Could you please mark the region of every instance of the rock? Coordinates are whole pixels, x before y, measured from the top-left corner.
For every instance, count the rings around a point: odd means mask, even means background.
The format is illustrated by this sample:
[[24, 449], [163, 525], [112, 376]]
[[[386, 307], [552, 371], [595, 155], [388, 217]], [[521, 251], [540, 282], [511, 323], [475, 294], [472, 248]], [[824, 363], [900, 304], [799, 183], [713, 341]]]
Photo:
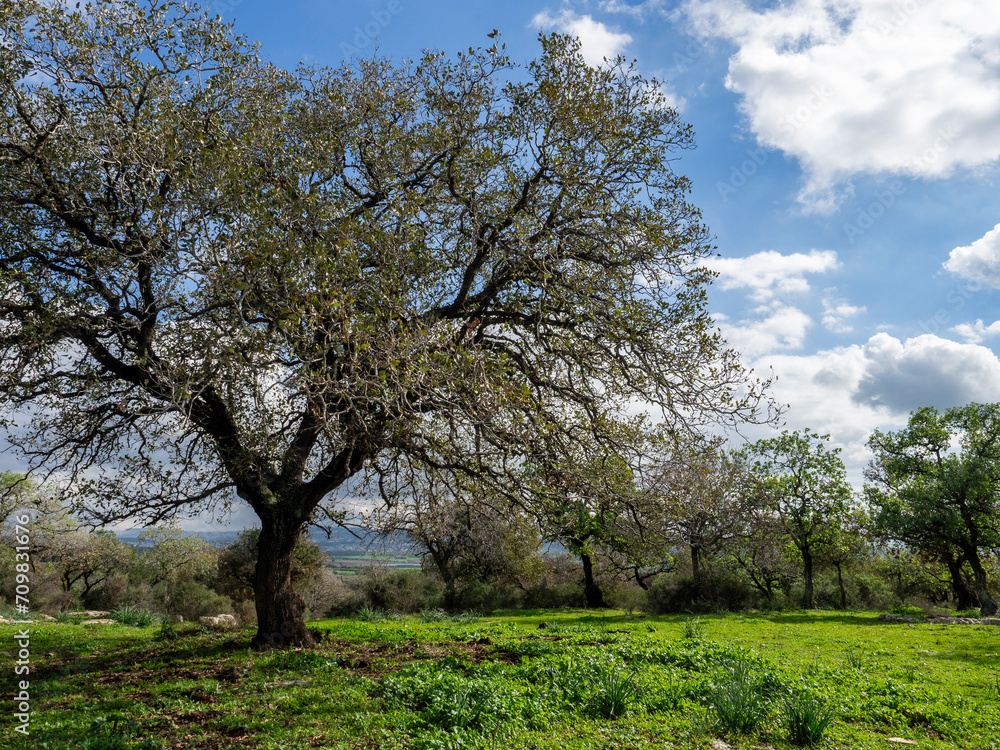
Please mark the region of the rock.
[[913, 745], [918, 745], [917, 741], [901, 738], [891, 737], [886, 739], [889, 742], [900, 744]]
[[183, 616], [178, 615], [174, 615], [170, 617], [173, 624], [180, 624], [184, 622], [184, 620]]
[[91, 619], [83, 621], [79, 624], [82, 626], [96, 625], [117, 624], [117, 621], [110, 619], [103, 618], [105, 619]]
[[50, 615], [42, 613], [35, 616], [39, 619], [45, 621], [54, 621], [57, 619]]
[[880, 621], [895, 622], [911, 623], [926, 622], [923, 619], [911, 616], [887, 614], [884, 613], [879, 615], [877, 619]]
[[730, 750], [731, 746], [722, 740], [718, 739], [714, 739], [709, 746], [714, 750]]
[[110, 613], [106, 611], [76, 611], [66, 613], [68, 616], [73, 617], [102, 618], [107, 616]]
[[263, 687], [272, 688], [296, 686], [301, 686], [308, 685], [312, 682], [309, 680], [291, 680], [287, 681], [282, 681], [270, 683], [265, 683]]
[[233, 615], [227, 614], [220, 614], [216, 616], [204, 616], [199, 618], [199, 623], [216, 630], [228, 630], [236, 627], [237, 623], [236, 619]]

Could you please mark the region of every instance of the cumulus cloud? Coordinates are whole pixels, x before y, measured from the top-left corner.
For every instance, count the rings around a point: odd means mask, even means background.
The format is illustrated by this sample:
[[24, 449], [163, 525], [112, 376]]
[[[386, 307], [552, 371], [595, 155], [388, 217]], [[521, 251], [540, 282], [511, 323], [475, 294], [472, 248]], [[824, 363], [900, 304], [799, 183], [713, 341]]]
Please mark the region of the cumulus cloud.
[[853, 327], [845, 321], [866, 312], [866, 307], [850, 305], [847, 301], [834, 297], [836, 290], [831, 288], [824, 290], [825, 295], [822, 301], [824, 311], [822, 319], [823, 326], [832, 333], [845, 334], [853, 331]]
[[768, 303], [787, 295], [807, 292], [811, 289], [805, 274], [822, 273], [836, 269], [839, 264], [835, 251], [813, 249], [808, 254], [798, 253], [784, 255], [775, 251], [766, 251], [742, 258], [713, 258], [705, 261], [704, 265], [719, 274], [716, 284], [723, 290], [748, 289], [750, 298], [756, 302]]
[[802, 311], [792, 306], [779, 305], [763, 318], [742, 320], [732, 324], [726, 316], [715, 316], [720, 329], [730, 348], [740, 352], [746, 356], [757, 356], [770, 352], [794, 350], [801, 348], [808, 330], [812, 324], [812, 319]]
[[979, 0], [908, 0], [790, 0], [765, 7], [743, 0], [687, 0], [681, 8], [698, 36], [727, 38], [739, 47], [729, 62], [726, 87], [742, 96], [742, 110], [759, 143], [798, 158], [807, 175], [799, 199], [809, 208], [828, 211], [838, 204], [837, 187], [855, 174], [898, 174], [921, 178], [947, 177], [957, 169], [992, 164], [1000, 157], [1000, 75], [1000, 14], [988, 11]]
[[605, 59], [614, 60], [633, 39], [629, 34], [611, 30], [604, 24], [595, 20], [589, 15], [579, 15], [568, 9], [564, 9], [554, 16], [547, 10], [537, 14], [532, 21], [532, 25], [541, 30], [554, 30], [579, 38], [581, 45], [581, 52], [588, 65], [600, 66]]
[[954, 327], [950, 330], [963, 339], [967, 343], [971, 343], [976, 344], [988, 338], [1000, 335], [1000, 321], [996, 321], [987, 327], [980, 318], [973, 323], [963, 323]]
[[950, 407], [975, 401], [984, 402], [1000, 401], [1000, 361], [990, 349], [973, 344], [956, 342], [928, 334], [901, 341], [885, 333], [878, 333], [862, 347], [867, 369], [854, 394], [855, 401], [875, 406], [883, 406], [898, 413], [907, 413], [922, 406]]
[[[771, 353], [748, 362], [758, 372], [772, 372], [776, 377], [771, 392], [777, 402], [791, 405], [784, 416], [786, 428], [802, 430], [806, 428], [831, 435], [834, 444], [842, 448], [850, 479], [857, 487], [861, 484], [863, 469], [871, 457], [865, 443], [873, 429], [892, 430], [903, 428], [911, 411], [924, 406], [934, 406], [942, 409], [975, 401], [1000, 402], [1000, 360], [988, 349], [968, 343], [959, 343], [930, 334], [901, 341], [885, 333], [878, 333], [864, 343], [805, 354], [791, 352]], [[762, 428], [747, 429], [751, 439], [767, 434]]]
[[945, 269], [961, 277], [984, 286], [1000, 289], [1000, 223], [981, 238], [969, 245], [955, 248], [950, 252], [949, 259], [942, 265]]

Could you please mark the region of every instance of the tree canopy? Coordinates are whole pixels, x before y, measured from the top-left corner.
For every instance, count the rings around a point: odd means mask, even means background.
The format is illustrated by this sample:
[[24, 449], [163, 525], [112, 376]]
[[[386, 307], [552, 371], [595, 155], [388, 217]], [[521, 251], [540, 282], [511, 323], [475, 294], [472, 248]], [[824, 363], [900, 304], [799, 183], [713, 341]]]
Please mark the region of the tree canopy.
[[806, 608], [813, 607], [813, 574], [817, 555], [834, 536], [830, 531], [840, 523], [847, 511], [852, 492], [846, 478], [846, 470], [839, 454], [839, 448], [827, 449], [828, 435], [817, 434], [807, 429], [803, 433], [784, 431], [779, 437], [760, 440], [744, 448], [747, 462], [751, 463], [749, 487], [753, 503], [766, 515], [771, 516], [790, 538], [801, 558], [804, 588], [802, 605]]
[[967, 563], [973, 571], [974, 589], [983, 615], [996, 614], [998, 607], [988, 588], [988, 578], [982, 559], [983, 552], [1000, 548], [1000, 404], [973, 404], [941, 411], [931, 407], [921, 408], [911, 414], [906, 428], [895, 432], [875, 432], [868, 442], [875, 456], [866, 473], [868, 497], [877, 513], [878, 524], [888, 536], [934, 556], [948, 565], [956, 595], [964, 586], [961, 569]]
[[148, 523], [226, 507], [238, 497], [261, 518], [255, 585], [259, 646], [311, 643], [290, 578], [291, 554], [303, 525], [338, 515], [338, 499], [369, 481], [387, 498], [406, 486], [406, 474], [426, 470], [473, 477], [511, 499], [525, 498], [522, 467], [542, 456], [569, 454], [582, 434], [597, 451], [626, 458], [614, 426], [628, 404], [651, 404], [669, 432], [697, 431], [710, 422], [734, 423], [758, 414], [764, 384], [752, 380], [720, 338], [704, 306], [711, 241], [674, 162], [693, 137], [652, 81], [643, 80], [623, 59], [595, 69], [585, 64], [575, 39], [542, 36], [539, 59], [519, 66], [497, 44], [450, 57], [432, 51], [413, 63], [373, 58], [330, 68], [278, 69], [222, 22], [171, 0], [126, 0], [74, 8], [28, 0], [0, 0], [0, 373], [8, 440], [36, 474], [60, 477], [79, 512], [98, 524], [132, 517]]

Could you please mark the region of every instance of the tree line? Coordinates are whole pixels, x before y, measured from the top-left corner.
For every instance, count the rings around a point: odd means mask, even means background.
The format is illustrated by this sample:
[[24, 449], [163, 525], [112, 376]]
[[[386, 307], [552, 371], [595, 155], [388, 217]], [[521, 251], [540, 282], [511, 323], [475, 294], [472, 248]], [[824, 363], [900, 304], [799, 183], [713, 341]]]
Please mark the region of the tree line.
[[[848, 484], [843, 461], [827, 435], [790, 431], [727, 451], [721, 443], [702, 443], [645, 473], [643, 483], [617, 476], [617, 494], [597, 497], [578, 494], [534, 517], [475, 493], [448, 493], [431, 485], [364, 518], [370, 529], [415, 551], [424, 560], [421, 574], [383, 570], [340, 581], [316, 544], [304, 539], [297, 545], [291, 576], [306, 593], [312, 616], [347, 613], [360, 607], [481, 609], [502, 606], [646, 607], [655, 611], [752, 607], [887, 607], [913, 603], [996, 614], [995, 588], [1000, 572], [1000, 503], [997, 491], [1000, 467], [1000, 404], [972, 404], [943, 411], [919, 408], [900, 431], [875, 431], [868, 442], [873, 454], [861, 492]], [[134, 551], [109, 532], [85, 533], [54, 497], [7, 473], [5, 484], [22, 488], [16, 504], [8, 495], [6, 513], [33, 503], [41, 520], [34, 556], [60, 585], [47, 608], [141, 598], [166, 612], [193, 614], [200, 606], [238, 609], [245, 619], [252, 619], [257, 531], [244, 531], [236, 542], [220, 550], [175, 529], [148, 529]], [[12, 559], [4, 561], [3, 594], [12, 586]]]

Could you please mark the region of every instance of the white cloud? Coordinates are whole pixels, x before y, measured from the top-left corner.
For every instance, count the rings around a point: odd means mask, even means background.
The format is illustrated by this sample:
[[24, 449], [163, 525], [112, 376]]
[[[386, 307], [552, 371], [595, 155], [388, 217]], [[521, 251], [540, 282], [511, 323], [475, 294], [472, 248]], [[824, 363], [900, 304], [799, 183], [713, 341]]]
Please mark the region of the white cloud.
[[799, 199], [810, 208], [828, 211], [839, 202], [837, 188], [855, 174], [898, 174], [921, 178], [947, 177], [957, 169], [993, 164], [1000, 156], [1000, 75], [1000, 15], [979, 0], [907, 0], [790, 0], [765, 8], [745, 0], [688, 0], [682, 8], [696, 35], [729, 39], [739, 46], [729, 63], [726, 85], [743, 97], [742, 109], [759, 142], [799, 159], [807, 176]]
[[762, 319], [754, 320], [743, 320], [738, 323], [730, 323], [726, 316], [717, 315], [716, 320], [729, 347], [746, 356], [758, 356], [770, 352], [800, 349], [803, 344], [807, 332], [812, 324], [812, 319], [806, 314], [793, 306], [779, 305]]
[[949, 260], [942, 265], [945, 269], [961, 277], [985, 286], [1000, 289], [1000, 223], [971, 245], [954, 248], [950, 253]]
[[617, 13], [630, 15], [639, 20], [643, 20], [648, 15], [653, 12], [662, 10], [664, 4], [664, 0], [645, 0], [639, 3], [633, 4], [619, 0], [602, 0], [599, 5], [601, 10], [608, 13]]
[[534, 16], [531, 24], [541, 30], [555, 30], [579, 38], [581, 45], [581, 52], [588, 65], [600, 66], [605, 59], [614, 60], [633, 39], [629, 34], [613, 31], [604, 24], [595, 20], [589, 15], [579, 15], [567, 8], [555, 15], [546, 10]]
[[822, 319], [823, 326], [832, 333], [845, 334], [853, 331], [853, 327], [846, 323], [847, 319], [855, 317], [867, 311], [865, 306], [852, 306], [845, 300], [834, 297], [836, 290], [831, 288], [824, 291], [825, 295], [822, 301], [824, 312]]
[[951, 330], [960, 337], [967, 343], [977, 344], [987, 338], [1000, 335], [1000, 321], [997, 321], [986, 327], [981, 319], [977, 319], [974, 323], [965, 323], [954, 326]]
[[[772, 385], [772, 394], [777, 402], [790, 405], [785, 417], [785, 428], [802, 430], [807, 427], [821, 433], [829, 433], [834, 444], [842, 448], [851, 481], [858, 487], [862, 481], [862, 470], [871, 458], [865, 442], [873, 429], [899, 429], [904, 426], [910, 412], [926, 405], [942, 409], [975, 401], [1000, 402], [1000, 361], [989, 349], [971, 344], [958, 343], [930, 334], [902, 341], [882, 332], [871, 337], [865, 344], [839, 347], [806, 355], [791, 353], [768, 354], [749, 363], [760, 373], [772, 371], [777, 378]], [[750, 429], [748, 437], [755, 438], [765, 434], [761, 429]]]
[[867, 373], [859, 383], [855, 395], [858, 402], [887, 408], [898, 413], [907, 413], [922, 406], [950, 407], [975, 401], [984, 402], [1000, 402], [1000, 361], [990, 349], [970, 343], [958, 343], [928, 333], [903, 342], [885, 333], [878, 333], [863, 346]]
[[833, 251], [813, 249], [808, 254], [798, 253], [784, 255], [775, 251], [765, 251], [743, 258], [712, 258], [702, 264], [719, 274], [716, 284], [723, 290], [748, 288], [750, 298], [761, 303], [767, 303], [787, 295], [808, 292], [811, 288], [804, 275], [812, 273], [823, 273], [838, 268], [837, 254]]

